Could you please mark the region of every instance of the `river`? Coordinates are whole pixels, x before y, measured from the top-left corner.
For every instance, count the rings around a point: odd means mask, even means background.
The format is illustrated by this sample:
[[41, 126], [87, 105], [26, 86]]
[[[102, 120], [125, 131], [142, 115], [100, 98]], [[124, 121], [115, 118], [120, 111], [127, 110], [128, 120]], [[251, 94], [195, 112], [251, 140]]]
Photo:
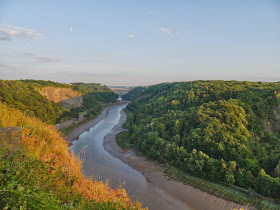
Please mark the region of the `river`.
[[84, 159], [83, 166], [83, 173], [88, 176], [94, 175], [95, 179], [105, 181], [110, 179], [109, 185], [111, 188], [124, 187], [132, 201], [138, 201], [142, 203], [142, 207], [147, 207], [152, 210], [158, 210], [156, 209], [167, 210], [174, 209], [178, 210], [185, 209], [195, 209], [189, 204], [178, 199], [177, 199], [165, 191], [155, 186], [144, 177], [140, 172], [135, 170], [129, 166], [113, 156], [105, 150], [103, 145], [104, 137], [111, 132], [114, 127], [120, 122], [120, 111], [128, 104], [121, 104], [123, 105], [116, 106], [108, 110], [107, 116], [101, 121], [89, 130], [83, 133], [79, 137], [79, 139], [72, 142], [73, 144], [69, 149], [76, 155], [80, 155]]

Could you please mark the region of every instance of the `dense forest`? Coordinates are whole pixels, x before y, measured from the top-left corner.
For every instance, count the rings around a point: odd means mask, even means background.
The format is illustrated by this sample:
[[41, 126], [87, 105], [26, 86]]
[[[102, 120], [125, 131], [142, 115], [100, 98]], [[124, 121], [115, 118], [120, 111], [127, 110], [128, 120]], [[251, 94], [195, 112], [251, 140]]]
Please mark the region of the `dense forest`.
[[146, 87], [135, 87], [134, 86], [133, 91], [129, 91], [127, 94], [123, 95], [122, 100], [126, 101], [130, 101], [132, 100], [139, 95], [145, 91]]
[[127, 107], [129, 114], [129, 132], [131, 142], [142, 152], [152, 158], [163, 162], [167, 162], [189, 174], [215, 182], [227, 183], [255, 191], [265, 196], [280, 199], [280, 137], [279, 133], [280, 127], [280, 83], [245, 82], [231, 81], [195, 81], [191, 82], [166, 83], [151, 86], [143, 91], [136, 90], [134, 99]]
[[[35, 116], [39, 118], [43, 121], [52, 124], [57, 123], [70, 118], [78, 117], [80, 112], [91, 109], [92, 112], [95, 112], [100, 109], [101, 105], [99, 104], [103, 103], [116, 102], [118, 95], [112, 92], [112, 90], [106, 86], [101, 85], [96, 83], [83, 83], [63, 84], [55, 82], [50, 81], [36, 80], [0, 80], [0, 101], [29, 114], [29, 116]], [[64, 109], [60, 103], [56, 103], [52, 101], [47, 99], [47, 97], [41, 95], [37, 90], [44, 87], [70, 88], [79, 92], [83, 97], [83, 103], [81, 107], [75, 108], [68, 110]]]

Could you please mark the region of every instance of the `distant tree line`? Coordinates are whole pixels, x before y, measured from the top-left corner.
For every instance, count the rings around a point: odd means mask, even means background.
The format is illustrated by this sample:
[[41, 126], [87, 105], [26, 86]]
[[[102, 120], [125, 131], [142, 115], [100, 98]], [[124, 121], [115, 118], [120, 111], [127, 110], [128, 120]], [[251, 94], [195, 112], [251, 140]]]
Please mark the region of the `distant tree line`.
[[134, 99], [135, 97], [139, 95], [145, 91], [146, 87], [135, 87], [134, 86], [133, 91], [129, 91], [129, 92], [122, 96], [122, 100], [126, 101], [130, 101]]

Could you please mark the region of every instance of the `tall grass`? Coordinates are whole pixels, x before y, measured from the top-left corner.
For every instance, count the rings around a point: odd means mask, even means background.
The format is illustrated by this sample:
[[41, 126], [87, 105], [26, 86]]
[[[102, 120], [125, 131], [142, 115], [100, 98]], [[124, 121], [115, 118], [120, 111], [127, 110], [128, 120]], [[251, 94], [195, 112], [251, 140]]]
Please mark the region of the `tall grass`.
[[[35, 206], [51, 208], [50, 203], [60, 208], [72, 208], [80, 206], [88, 208], [107, 209], [131, 209], [140, 209], [140, 204], [133, 205], [127, 195], [125, 189], [110, 189], [107, 184], [89, 177], [83, 177], [82, 170], [81, 159], [72, 157], [63, 138], [59, 134], [54, 126], [43, 123], [40, 120], [26, 116], [18, 110], [11, 108], [0, 102], [0, 127], [7, 127], [18, 126], [22, 128], [23, 140], [22, 138], [23, 147], [22, 154], [18, 155], [11, 155], [5, 152], [4, 148], [1, 149], [0, 156], [0, 207], [20, 207], [24, 206], [31, 208]], [[13, 202], [12, 198], [22, 200], [22, 202]], [[38, 198], [39, 194], [41, 198]]]

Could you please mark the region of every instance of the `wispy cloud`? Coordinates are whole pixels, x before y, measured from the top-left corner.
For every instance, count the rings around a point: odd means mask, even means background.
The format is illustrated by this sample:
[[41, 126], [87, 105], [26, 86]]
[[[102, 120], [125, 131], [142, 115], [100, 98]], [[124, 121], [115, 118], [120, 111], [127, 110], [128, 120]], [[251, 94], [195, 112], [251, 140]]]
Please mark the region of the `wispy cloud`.
[[35, 53], [31, 52], [27, 52], [23, 53], [24, 55], [32, 57], [40, 61], [45, 62], [58, 62], [62, 61], [62, 60], [50, 57], [47, 57], [41, 56]]
[[162, 27], [160, 28], [161, 32], [168, 34], [169, 35], [173, 34], [172, 33], [172, 29], [170, 29], [172, 28]]
[[129, 35], [126, 36], [130, 38], [135, 38], [137, 36], [133, 34], [129, 34]]
[[31, 29], [23, 28], [15, 26], [9, 25], [0, 25], [0, 40], [10, 40], [13, 38], [23, 38], [33, 40], [39, 39], [38, 38], [43, 35]]

